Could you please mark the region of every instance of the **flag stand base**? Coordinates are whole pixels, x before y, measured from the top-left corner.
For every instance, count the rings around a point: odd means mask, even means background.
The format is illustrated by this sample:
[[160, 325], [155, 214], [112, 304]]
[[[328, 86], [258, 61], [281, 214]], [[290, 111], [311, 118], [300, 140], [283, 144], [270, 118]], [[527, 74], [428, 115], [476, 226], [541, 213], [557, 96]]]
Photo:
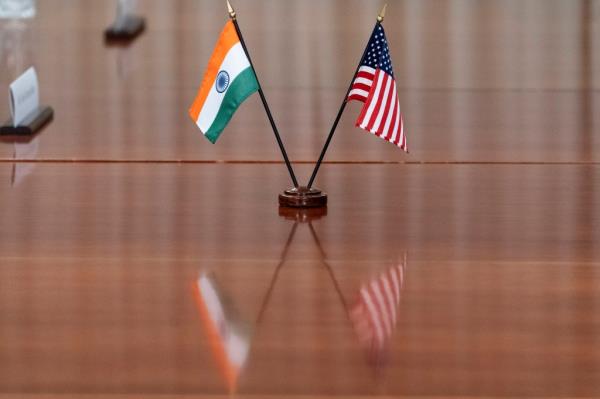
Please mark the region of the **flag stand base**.
[[327, 207], [299, 208], [295, 208], [280, 206], [279, 209], [279, 215], [287, 220], [290, 220], [302, 223], [320, 219], [327, 216]]
[[325, 207], [327, 204], [327, 194], [318, 189], [314, 188], [309, 189], [301, 185], [300, 187], [288, 189], [279, 195], [279, 205], [283, 207], [300, 208], [314, 208]]

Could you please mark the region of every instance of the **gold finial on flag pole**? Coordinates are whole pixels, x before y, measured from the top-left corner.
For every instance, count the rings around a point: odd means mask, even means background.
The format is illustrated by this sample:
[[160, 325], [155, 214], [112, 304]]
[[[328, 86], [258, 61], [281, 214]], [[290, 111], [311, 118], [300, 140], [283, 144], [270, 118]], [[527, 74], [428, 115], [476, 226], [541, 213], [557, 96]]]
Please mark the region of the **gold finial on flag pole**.
[[377, 18], [377, 21], [381, 23], [382, 22], [383, 22], [385, 15], [387, 6], [387, 2], [383, 7]]
[[231, 5], [229, 1], [230, 0], [227, 0], [227, 4], [229, 15], [231, 19], [235, 19], [236, 17], [236, 13], [232, 6]]

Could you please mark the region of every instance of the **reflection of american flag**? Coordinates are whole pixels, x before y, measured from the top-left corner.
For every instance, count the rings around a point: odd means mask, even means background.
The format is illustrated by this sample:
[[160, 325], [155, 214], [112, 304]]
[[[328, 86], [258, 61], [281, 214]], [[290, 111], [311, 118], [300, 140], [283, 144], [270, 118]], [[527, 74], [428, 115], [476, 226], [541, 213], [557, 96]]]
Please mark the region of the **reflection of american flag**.
[[350, 311], [351, 318], [360, 341], [366, 347], [371, 351], [378, 352], [382, 350], [394, 331], [398, 318], [398, 310], [400, 299], [400, 295], [404, 279], [404, 263], [390, 268], [379, 276], [361, 287], [357, 301]]
[[394, 144], [407, 151], [407, 143], [403, 128], [403, 118], [401, 112], [387, 40], [382, 25], [378, 22], [367, 45], [367, 49], [349, 93], [348, 100], [356, 100], [364, 103], [362, 110], [356, 122], [356, 126], [368, 131]]

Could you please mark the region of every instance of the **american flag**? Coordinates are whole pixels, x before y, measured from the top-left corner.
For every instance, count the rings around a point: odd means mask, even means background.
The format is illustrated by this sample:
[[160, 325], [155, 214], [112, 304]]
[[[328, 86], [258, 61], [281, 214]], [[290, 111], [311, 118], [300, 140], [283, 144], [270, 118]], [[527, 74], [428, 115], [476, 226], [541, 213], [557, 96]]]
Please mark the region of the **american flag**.
[[388, 45], [383, 26], [378, 22], [369, 41], [364, 55], [348, 96], [348, 100], [356, 100], [364, 103], [362, 110], [356, 122], [356, 126], [368, 131], [398, 146], [408, 152], [406, 138], [403, 128], [403, 122]]
[[361, 286], [358, 297], [350, 312], [351, 319], [360, 342], [368, 351], [370, 356], [376, 360], [380, 357], [394, 330], [398, 319], [398, 312], [401, 291], [404, 280], [404, 262], [390, 268], [374, 279]]

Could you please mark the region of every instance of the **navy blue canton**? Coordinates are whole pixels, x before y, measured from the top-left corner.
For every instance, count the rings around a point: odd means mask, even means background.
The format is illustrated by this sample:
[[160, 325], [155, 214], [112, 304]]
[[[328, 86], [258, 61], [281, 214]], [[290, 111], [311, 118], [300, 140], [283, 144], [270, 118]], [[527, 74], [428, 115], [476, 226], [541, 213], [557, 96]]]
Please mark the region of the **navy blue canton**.
[[367, 45], [368, 49], [362, 64], [374, 68], [374, 69], [379, 68], [393, 77], [394, 77], [393, 69], [390, 57], [389, 49], [383, 26], [378, 23]]

